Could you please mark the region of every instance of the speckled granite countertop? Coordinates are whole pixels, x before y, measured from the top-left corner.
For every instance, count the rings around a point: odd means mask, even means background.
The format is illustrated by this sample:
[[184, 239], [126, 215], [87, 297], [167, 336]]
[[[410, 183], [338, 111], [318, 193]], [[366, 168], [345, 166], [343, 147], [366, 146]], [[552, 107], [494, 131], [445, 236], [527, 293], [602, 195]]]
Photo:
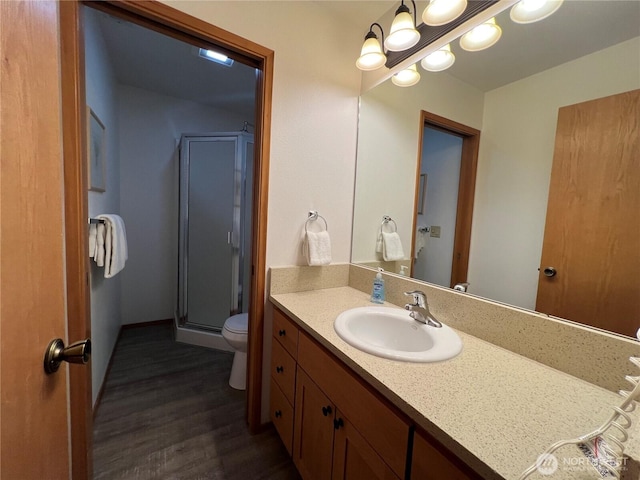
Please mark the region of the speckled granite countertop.
[[[515, 480], [552, 443], [586, 434], [600, 426], [612, 412], [611, 408], [621, 402], [621, 396], [461, 332], [463, 350], [459, 356], [444, 362], [422, 364], [399, 362], [373, 356], [352, 347], [338, 337], [333, 328], [333, 321], [339, 313], [350, 308], [371, 305], [368, 295], [350, 286], [272, 295], [271, 301], [296, 321], [298, 325], [331, 351], [418, 424], [485, 478]], [[561, 465], [553, 475], [545, 476], [535, 473], [528, 478], [547, 478], [552, 480], [601, 478], [594, 469], [583, 464], [584, 458], [577, 448], [568, 446], [555, 453]], [[635, 459], [640, 458], [640, 436], [636, 422], [631, 429], [625, 452]], [[636, 474], [622, 478], [639, 478]]]

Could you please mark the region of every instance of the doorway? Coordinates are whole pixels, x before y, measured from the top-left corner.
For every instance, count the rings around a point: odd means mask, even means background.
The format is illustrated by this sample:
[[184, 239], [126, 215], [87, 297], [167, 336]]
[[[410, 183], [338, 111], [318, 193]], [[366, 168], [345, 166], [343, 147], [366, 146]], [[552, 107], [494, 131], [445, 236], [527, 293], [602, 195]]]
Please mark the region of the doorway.
[[[255, 68], [257, 73], [255, 128], [255, 176], [252, 189], [253, 195], [251, 286], [251, 295], [249, 311], [249, 331], [247, 389], [247, 422], [252, 432], [260, 428], [262, 357], [262, 341], [265, 281], [266, 231], [271, 94], [273, 71], [273, 51], [182, 13], [163, 4], [152, 2], [105, 2], [85, 3], [112, 15], [131, 21], [203, 48], [218, 47], [231, 57]], [[82, 35], [83, 22], [80, 2], [59, 2], [62, 51], [61, 64], [65, 163], [65, 224], [67, 260], [68, 338], [85, 338], [90, 335], [89, 293], [86, 281], [89, 268], [86, 238], [88, 212], [87, 203], [87, 177], [85, 128], [87, 116], [85, 109], [84, 45]], [[72, 370], [70, 376], [72, 460], [74, 478], [86, 478], [91, 470], [91, 378], [89, 370]]]
[[[481, 131], [423, 110], [421, 113], [416, 180], [412, 250], [413, 255], [412, 276], [449, 287], [466, 282], [467, 278], [472, 218], [480, 132]], [[435, 249], [432, 254], [435, 258], [427, 260], [422, 252], [430, 241], [442, 238], [443, 233], [450, 238], [449, 244], [440, 249]], [[449, 206], [431, 205], [431, 212], [434, 216], [429, 215], [429, 201], [430, 181], [432, 186], [431, 191], [441, 191], [431, 197]], [[436, 150], [448, 149], [448, 156], [453, 155], [453, 160], [437, 159]], [[438, 171], [437, 178], [430, 179], [427, 168]], [[440, 225], [427, 225], [431, 220], [437, 218]], [[446, 180], [450, 186], [447, 192], [441, 183]], [[452, 194], [451, 188], [457, 188], [457, 193]]]

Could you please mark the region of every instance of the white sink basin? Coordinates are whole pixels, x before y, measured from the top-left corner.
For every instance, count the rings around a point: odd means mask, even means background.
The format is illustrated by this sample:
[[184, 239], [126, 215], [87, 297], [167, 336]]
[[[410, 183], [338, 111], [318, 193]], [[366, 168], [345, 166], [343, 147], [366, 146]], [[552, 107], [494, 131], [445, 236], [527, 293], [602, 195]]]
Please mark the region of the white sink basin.
[[395, 360], [411, 362], [434, 362], [446, 360], [454, 357], [462, 351], [462, 341], [455, 331], [445, 325], [440, 328], [425, 325], [415, 320], [409, 316], [409, 312], [398, 308], [370, 306], [351, 309], [343, 312], [337, 317], [334, 323], [334, 328], [337, 333], [344, 341], [361, 350], [374, 355]]

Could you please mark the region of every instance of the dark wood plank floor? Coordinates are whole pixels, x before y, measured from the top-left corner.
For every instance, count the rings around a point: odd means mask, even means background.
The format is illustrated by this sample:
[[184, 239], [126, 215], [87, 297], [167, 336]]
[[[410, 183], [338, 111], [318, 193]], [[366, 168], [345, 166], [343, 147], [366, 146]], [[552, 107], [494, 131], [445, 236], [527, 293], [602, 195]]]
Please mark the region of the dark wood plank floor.
[[272, 426], [256, 436], [249, 434], [245, 420], [245, 393], [234, 390], [227, 383], [233, 354], [178, 343], [173, 340], [171, 325], [156, 325], [125, 329], [116, 346], [112, 365], [94, 423], [94, 480], [146, 480], [203, 480], [300, 479], [291, 460]]

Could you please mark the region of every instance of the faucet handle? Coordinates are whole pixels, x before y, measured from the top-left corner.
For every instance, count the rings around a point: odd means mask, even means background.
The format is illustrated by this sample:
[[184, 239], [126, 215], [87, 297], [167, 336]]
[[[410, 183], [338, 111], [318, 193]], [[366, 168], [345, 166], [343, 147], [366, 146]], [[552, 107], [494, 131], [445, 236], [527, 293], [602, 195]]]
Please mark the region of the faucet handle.
[[425, 307], [427, 302], [426, 299], [426, 294], [422, 291], [417, 290], [413, 291], [405, 292], [404, 294], [408, 296], [412, 296], [414, 301], [415, 305], [421, 307]]

